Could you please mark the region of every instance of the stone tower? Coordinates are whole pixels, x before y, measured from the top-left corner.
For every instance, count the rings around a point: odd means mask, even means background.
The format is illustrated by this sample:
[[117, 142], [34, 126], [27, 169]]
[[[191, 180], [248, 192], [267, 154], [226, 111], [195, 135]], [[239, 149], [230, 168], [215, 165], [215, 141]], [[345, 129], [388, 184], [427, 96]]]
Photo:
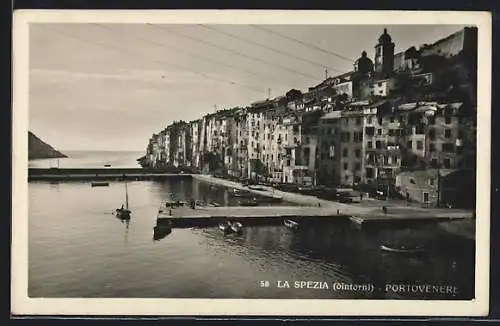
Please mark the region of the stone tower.
[[387, 32], [385, 28], [383, 34], [379, 38], [378, 43], [375, 47], [375, 73], [380, 77], [384, 78], [390, 76], [393, 70], [394, 62], [394, 51], [395, 45], [392, 41], [391, 36]]

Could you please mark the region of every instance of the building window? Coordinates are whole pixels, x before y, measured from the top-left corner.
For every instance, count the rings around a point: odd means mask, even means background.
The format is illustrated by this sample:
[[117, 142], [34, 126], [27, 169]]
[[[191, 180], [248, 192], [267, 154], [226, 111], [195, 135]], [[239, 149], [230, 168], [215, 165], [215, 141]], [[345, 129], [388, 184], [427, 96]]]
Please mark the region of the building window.
[[431, 166], [435, 168], [438, 166], [438, 160], [436, 158], [432, 158], [434, 159], [431, 159]]
[[360, 149], [356, 149], [355, 151], [355, 155], [358, 159], [361, 155], [361, 150]]
[[372, 116], [368, 116], [367, 119], [367, 124], [372, 124]]
[[378, 120], [378, 124], [381, 125], [382, 125], [383, 120], [381, 116], [380, 116], [376, 119]]
[[452, 117], [450, 116], [446, 116], [445, 119], [445, 124], [451, 124]]
[[342, 153], [343, 157], [348, 157], [348, 149], [346, 148], [343, 149], [343, 155]]
[[445, 138], [451, 138], [451, 130], [449, 129], [445, 129]]
[[435, 140], [436, 138], [436, 133], [435, 129], [430, 129], [429, 132], [429, 136], [431, 140]]
[[444, 168], [449, 169], [451, 166], [451, 160], [447, 158], [446, 160], [445, 158], [443, 162]]
[[376, 141], [376, 147], [377, 149], [381, 149], [382, 147], [382, 145], [381, 141]]
[[359, 162], [355, 164], [355, 171], [360, 171], [361, 169], [361, 162], [360, 164]]
[[380, 135], [382, 135], [382, 129], [381, 128], [377, 130], [377, 134]]
[[363, 138], [363, 132], [354, 132], [353, 134], [354, 142], [362, 142]]
[[348, 162], [344, 163], [344, 170], [348, 170], [348, 163], [346, 163]]
[[407, 142], [407, 148], [412, 149], [412, 141], [411, 140]]
[[375, 128], [373, 127], [366, 127], [365, 130], [365, 134], [366, 132], [367, 136], [374, 136], [375, 132]]
[[432, 152], [436, 151], [436, 148], [435, 143], [430, 143], [429, 146], [429, 150]]
[[373, 142], [372, 141], [368, 141], [367, 146], [367, 147], [371, 149], [372, 147], [373, 149]]
[[389, 129], [388, 132], [388, 136], [395, 136], [395, 130], [393, 129]]
[[417, 150], [422, 150], [423, 148], [423, 142], [421, 141], [417, 141]]
[[435, 184], [435, 180], [436, 182], [435, 178], [430, 178], [429, 180], [429, 184], [430, 186], [434, 186]]
[[367, 168], [366, 171], [366, 177], [369, 178], [374, 178], [374, 169], [372, 168]]
[[452, 143], [443, 143], [442, 146], [442, 151], [445, 152], [452, 152], [454, 151], [454, 147]]

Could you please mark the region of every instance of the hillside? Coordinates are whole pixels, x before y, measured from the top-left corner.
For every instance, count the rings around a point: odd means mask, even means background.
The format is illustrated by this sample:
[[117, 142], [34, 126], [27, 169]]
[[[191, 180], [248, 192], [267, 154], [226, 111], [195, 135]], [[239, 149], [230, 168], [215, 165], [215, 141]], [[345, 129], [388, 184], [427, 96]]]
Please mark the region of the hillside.
[[55, 158], [62, 158], [67, 156], [54, 149], [53, 147], [47, 144], [40, 139], [35, 135], [32, 132], [28, 131], [28, 159]]

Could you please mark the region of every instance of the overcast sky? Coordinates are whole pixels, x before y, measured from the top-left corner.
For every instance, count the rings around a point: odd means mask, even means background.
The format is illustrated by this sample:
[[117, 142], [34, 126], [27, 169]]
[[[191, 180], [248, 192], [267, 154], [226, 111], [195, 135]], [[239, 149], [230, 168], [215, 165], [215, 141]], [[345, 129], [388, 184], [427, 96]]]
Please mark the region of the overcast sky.
[[[217, 109], [241, 106], [266, 98], [270, 87], [271, 97], [281, 95], [291, 88], [304, 90], [324, 80], [326, 67], [330, 76], [351, 70], [353, 62], [364, 49], [373, 60], [375, 43], [385, 26], [306, 25], [295, 26], [273, 25], [263, 26], [266, 30], [249, 25], [211, 25], [206, 27], [198, 25], [98, 24], [30, 24], [30, 130], [57, 149], [64, 150], [144, 150], [152, 133], [158, 132], [175, 120], [193, 120]], [[388, 31], [396, 45], [396, 52], [425, 43], [431, 43], [461, 29], [461, 25], [423, 25], [419, 26], [388, 26]], [[321, 50], [290, 40], [282, 35], [297, 39], [325, 50]]]

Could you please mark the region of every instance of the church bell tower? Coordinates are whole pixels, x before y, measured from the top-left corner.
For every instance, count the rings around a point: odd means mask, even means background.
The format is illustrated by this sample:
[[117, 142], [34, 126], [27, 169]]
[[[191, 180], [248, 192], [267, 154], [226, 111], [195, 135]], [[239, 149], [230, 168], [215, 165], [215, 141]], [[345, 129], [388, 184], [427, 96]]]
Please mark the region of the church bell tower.
[[375, 47], [375, 73], [380, 77], [385, 78], [390, 76], [393, 71], [394, 63], [394, 51], [395, 45], [392, 41], [391, 36], [387, 33], [387, 29], [384, 29], [384, 33], [379, 37], [378, 43]]

